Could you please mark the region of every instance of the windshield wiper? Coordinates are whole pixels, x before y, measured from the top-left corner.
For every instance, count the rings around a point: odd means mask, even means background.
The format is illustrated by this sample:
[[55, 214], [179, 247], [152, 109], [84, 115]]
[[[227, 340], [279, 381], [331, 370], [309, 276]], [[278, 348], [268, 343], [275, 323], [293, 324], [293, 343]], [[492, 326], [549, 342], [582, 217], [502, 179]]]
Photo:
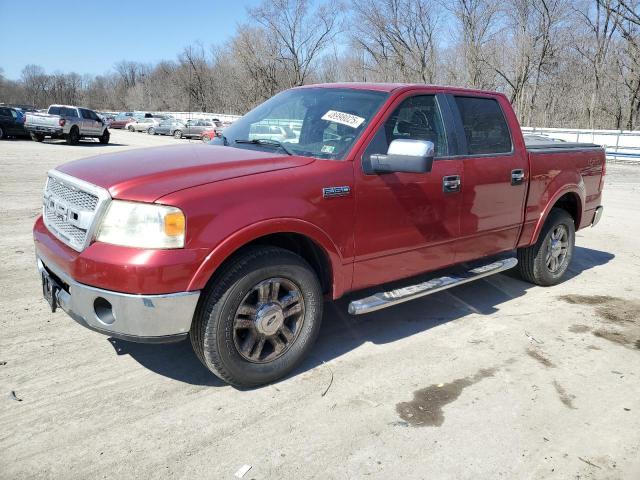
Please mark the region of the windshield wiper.
[[291, 156], [293, 152], [281, 142], [276, 140], [268, 139], [254, 139], [250, 140], [240, 139], [236, 139], [234, 143], [243, 144], [248, 144], [261, 145], [272, 146], [280, 148], [286, 153]]

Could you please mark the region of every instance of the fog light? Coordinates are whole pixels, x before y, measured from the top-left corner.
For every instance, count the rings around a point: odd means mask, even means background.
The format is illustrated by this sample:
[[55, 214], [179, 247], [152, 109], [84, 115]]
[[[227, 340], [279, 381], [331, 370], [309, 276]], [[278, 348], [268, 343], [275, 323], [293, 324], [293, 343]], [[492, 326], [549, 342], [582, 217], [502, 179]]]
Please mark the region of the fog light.
[[113, 309], [111, 303], [105, 299], [101, 297], [97, 297], [94, 301], [94, 311], [96, 316], [98, 320], [104, 324], [109, 325], [113, 324], [116, 319], [113, 313]]

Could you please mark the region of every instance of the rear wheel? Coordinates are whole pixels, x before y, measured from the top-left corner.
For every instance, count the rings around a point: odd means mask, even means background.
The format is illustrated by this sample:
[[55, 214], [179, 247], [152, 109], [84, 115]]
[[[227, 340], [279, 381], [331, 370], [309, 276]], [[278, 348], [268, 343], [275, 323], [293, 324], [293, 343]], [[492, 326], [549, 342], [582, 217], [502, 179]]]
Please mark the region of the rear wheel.
[[190, 336], [194, 351], [205, 366], [220, 378], [235, 386], [250, 387], [271, 382], [282, 377], [295, 368], [310, 350], [318, 334], [322, 317], [322, 292], [317, 276], [305, 260], [289, 251], [273, 247], [256, 247], [247, 250], [233, 258], [205, 291], [192, 325]]
[[36, 133], [31, 133], [30, 135], [32, 140], [36, 142], [41, 142], [45, 139], [44, 135]]
[[151, 135], [155, 135], [155, 129], [152, 127], [150, 127], [147, 131], [148, 134]]
[[133, 126], [129, 126], [128, 128], [129, 132], [134, 132], [135, 130]]
[[0, 127], [0, 140], [5, 138], [5, 134], [4, 130]]
[[173, 136], [177, 139], [181, 139], [182, 137], [182, 131], [180, 130], [175, 130]]
[[99, 142], [102, 144], [108, 144], [110, 139], [110, 134], [108, 130], [106, 128], [103, 133], [99, 138]]
[[573, 219], [567, 211], [555, 208], [551, 211], [536, 243], [529, 247], [519, 249], [517, 253], [519, 271], [524, 280], [543, 286], [550, 286], [559, 283], [567, 270], [572, 258], [575, 244], [575, 224]]
[[80, 140], [80, 136], [78, 128], [74, 126], [66, 136], [65, 139], [67, 144], [72, 145], [76, 145], [78, 144]]

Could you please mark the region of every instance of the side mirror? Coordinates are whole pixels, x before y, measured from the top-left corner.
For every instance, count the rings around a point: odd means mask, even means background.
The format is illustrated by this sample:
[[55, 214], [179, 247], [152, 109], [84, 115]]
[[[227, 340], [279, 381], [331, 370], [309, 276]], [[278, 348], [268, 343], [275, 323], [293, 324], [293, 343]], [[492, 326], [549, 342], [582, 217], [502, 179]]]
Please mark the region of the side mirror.
[[372, 154], [370, 158], [372, 170], [376, 173], [390, 173], [394, 172], [413, 173], [427, 173], [431, 171], [434, 158], [435, 147], [432, 141], [401, 139], [391, 141], [387, 154]]

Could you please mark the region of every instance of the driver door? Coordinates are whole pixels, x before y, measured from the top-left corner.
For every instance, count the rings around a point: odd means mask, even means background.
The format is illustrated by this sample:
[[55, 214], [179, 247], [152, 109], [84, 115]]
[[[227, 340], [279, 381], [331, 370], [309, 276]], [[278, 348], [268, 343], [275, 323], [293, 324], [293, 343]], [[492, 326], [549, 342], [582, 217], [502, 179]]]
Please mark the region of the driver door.
[[[460, 212], [462, 195], [459, 188], [451, 187], [463, 175], [460, 161], [446, 157], [453, 151], [452, 139], [448, 138], [445, 119], [451, 119], [447, 104], [439, 95], [412, 93], [397, 100], [381, 126], [369, 142], [361, 157], [362, 164], [355, 163], [356, 177], [355, 256], [353, 290], [412, 276], [454, 263], [455, 244], [460, 232]], [[390, 143], [397, 139], [428, 140], [435, 144], [435, 158], [430, 173], [393, 173], [379, 174], [371, 172], [369, 163], [371, 154], [387, 153]]]

